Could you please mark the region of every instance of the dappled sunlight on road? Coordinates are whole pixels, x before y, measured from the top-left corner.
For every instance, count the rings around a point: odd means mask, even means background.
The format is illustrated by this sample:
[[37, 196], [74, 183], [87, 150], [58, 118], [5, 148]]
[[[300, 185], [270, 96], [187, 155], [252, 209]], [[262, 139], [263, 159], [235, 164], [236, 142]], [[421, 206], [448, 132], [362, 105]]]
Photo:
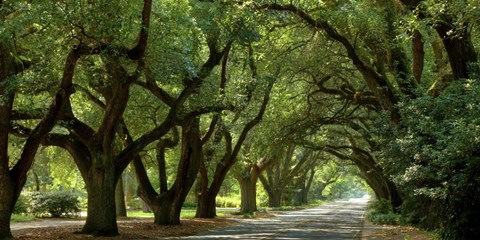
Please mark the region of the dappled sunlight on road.
[[186, 237], [180, 239], [327, 239], [354, 239], [361, 232], [363, 216], [368, 199], [363, 198], [361, 199], [352, 199], [348, 201], [338, 201], [314, 208], [297, 211], [283, 213], [275, 217], [269, 219], [253, 220], [242, 220], [243, 224], [226, 228], [222, 230], [202, 234], [195, 236]]

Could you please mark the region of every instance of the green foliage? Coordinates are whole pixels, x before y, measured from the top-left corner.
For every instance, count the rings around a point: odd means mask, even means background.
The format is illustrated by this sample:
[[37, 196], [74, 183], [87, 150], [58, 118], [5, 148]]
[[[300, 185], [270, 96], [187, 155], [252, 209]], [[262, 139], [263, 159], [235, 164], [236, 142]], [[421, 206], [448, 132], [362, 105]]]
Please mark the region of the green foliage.
[[383, 144], [388, 146], [381, 155], [386, 168], [407, 194], [405, 197], [415, 199], [419, 197], [426, 200], [423, 204], [432, 204], [437, 208], [428, 210], [440, 213], [440, 224], [442, 236], [447, 239], [473, 239], [480, 236], [478, 231], [480, 208], [480, 198], [478, 194], [474, 194], [480, 189], [480, 180], [478, 176], [480, 169], [480, 114], [478, 110], [480, 106], [480, 85], [477, 79], [453, 82], [441, 95], [435, 98], [427, 95], [401, 105], [403, 119], [398, 127], [389, 130], [383, 129]]
[[367, 194], [368, 191], [363, 179], [362, 179], [357, 176], [352, 175], [348, 174], [339, 178], [339, 179], [330, 185], [325, 188], [324, 195], [329, 197], [327, 198], [331, 200], [336, 199], [341, 199], [360, 198]]
[[[208, 54], [207, 41], [219, 50], [229, 42], [233, 42], [226, 66], [227, 84], [224, 93], [219, 92], [220, 68], [216, 68], [188, 100], [180, 113], [201, 107], [230, 103], [242, 110], [222, 113], [222, 126], [231, 131], [234, 141], [243, 126], [256, 112], [266, 84], [272, 79], [278, 81], [272, 91], [271, 100], [262, 123], [256, 126], [246, 143], [253, 146], [251, 151], [242, 150], [240, 166], [245, 166], [263, 157], [275, 156], [281, 143], [293, 140], [306, 145], [352, 145], [344, 136], [363, 138], [344, 124], [359, 121], [370, 131], [370, 125], [379, 126], [372, 135], [377, 145], [359, 139], [358, 146], [368, 151], [377, 151], [374, 158], [402, 190], [405, 200], [401, 210], [402, 218], [385, 202], [374, 203], [369, 214], [372, 221], [380, 223], [397, 223], [405, 220], [431, 227], [441, 227], [444, 239], [480, 239], [477, 228], [480, 224], [480, 197], [477, 193], [480, 188], [480, 89], [478, 79], [452, 83], [440, 96], [421, 95], [398, 105], [402, 118], [399, 126], [392, 126], [389, 121], [375, 122], [377, 108], [365, 110], [355, 102], [363, 95], [374, 98], [360, 75], [353, 67], [342, 45], [326, 36], [319, 28], [312, 32], [296, 15], [285, 12], [252, 10], [252, 3], [262, 4], [270, 1], [248, 1], [242, 4], [225, 1], [166, 0], [153, 2], [147, 53], [144, 59], [144, 69], [150, 71], [154, 82], [174, 98], [182, 91], [186, 80], [197, 76]], [[0, 11], [0, 41], [10, 45], [15, 62], [29, 62], [22, 73], [11, 77], [0, 84], [8, 92], [16, 92], [15, 110], [45, 109], [51, 101], [51, 94], [58, 84], [68, 50], [80, 42], [93, 46], [134, 46], [140, 27], [141, 1], [125, 0], [112, 1], [98, 0], [24, 1], [4, 1]], [[292, 4], [313, 17], [327, 22], [354, 47], [361, 60], [389, 78], [394, 74], [391, 51], [395, 47], [410, 49], [411, 30], [420, 30], [425, 41], [425, 68], [421, 83], [426, 90], [441, 74], [433, 70], [437, 64], [429, 45], [439, 38], [433, 29], [438, 22], [447, 22], [455, 28], [448, 34], [454, 38], [466, 30], [471, 31], [473, 45], [479, 48], [480, 0], [421, 1], [418, 9], [410, 14], [398, 1], [354, 0], [332, 1], [296, 1], [278, 0], [278, 4]], [[44, 189], [81, 189], [85, 186], [70, 157], [56, 149], [48, 148], [38, 154], [26, 188]], [[138, 85], [131, 88], [128, 106], [123, 117], [135, 140], [165, 119], [168, 107]], [[333, 198], [359, 197], [366, 193], [366, 184], [357, 177], [359, 172], [339, 176], [337, 164], [318, 170], [312, 189], [325, 192]], [[92, 92], [94, 97], [105, 100], [97, 90], [110, 80], [105, 71], [105, 55], [116, 55], [111, 48], [95, 56], [82, 57], [75, 70], [74, 83]], [[78, 212], [78, 197], [68, 192], [50, 192], [35, 195], [32, 208], [37, 215], [70, 216]], [[88, 100], [87, 96], [77, 90], [70, 100], [75, 116], [97, 130], [103, 110]], [[239, 188], [229, 177], [216, 200], [219, 207], [239, 207], [239, 197], [233, 195]], [[155, 189], [159, 188], [152, 143], [142, 154]], [[174, 179], [180, 146], [166, 152], [168, 182]], [[9, 136], [8, 156], [13, 163], [18, 159], [25, 140], [14, 136]], [[224, 153], [225, 141], [221, 141], [211, 148], [216, 151], [207, 164], [209, 173]], [[342, 96], [317, 92], [320, 86], [353, 94], [353, 100], [342, 102]], [[29, 202], [22, 196], [15, 207], [15, 213], [30, 212]], [[252, 47], [258, 74], [252, 77], [248, 47]], [[212, 115], [204, 115], [202, 119], [202, 134], [208, 128]], [[267, 204], [267, 193], [260, 187], [258, 193], [260, 204]], [[196, 195], [192, 192], [183, 206], [194, 207]], [[34, 128], [37, 119], [17, 122], [25, 127]], [[130, 74], [135, 70], [133, 64], [122, 63]], [[72, 131], [55, 127], [53, 133], [67, 133]], [[422, 22], [415, 16], [418, 11], [424, 11]], [[338, 180], [326, 188], [326, 183], [332, 179]], [[138, 82], [146, 82], [143, 73]], [[387, 78], [396, 89], [395, 80]], [[319, 83], [326, 76], [332, 79]], [[380, 69], [386, 67], [388, 72], [382, 73]], [[347, 149], [343, 153], [347, 156], [351, 151]]]
[[402, 222], [402, 216], [393, 212], [393, 209], [391, 204], [389, 200], [381, 199], [383, 200], [374, 201], [369, 204], [367, 213], [365, 217], [370, 221], [377, 224], [398, 224]]
[[26, 197], [22, 195], [21, 194], [15, 205], [14, 209], [13, 214], [25, 214], [29, 212], [29, 206], [30, 206], [29, 202], [28, 202]]
[[42, 216], [49, 215], [52, 217], [74, 217], [79, 215], [80, 211], [80, 203], [77, 194], [71, 192], [63, 191], [51, 191], [53, 192], [40, 193], [33, 195], [32, 208], [32, 212], [37, 216]]
[[399, 211], [403, 218], [405, 223], [420, 226], [426, 229], [435, 229], [440, 225], [440, 221], [442, 217], [439, 209], [443, 209], [442, 205], [441, 207], [442, 202], [423, 196], [416, 196], [412, 198], [407, 196], [402, 200], [404, 200], [399, 210]]
[[182, 206], [184, 208], [196, 208], [197, 204], [195, 201], [185, 201]]
[[35, 220], [35, 216], [31, 215], [27, 215], [23, 214], [19, 215], [17, 214], [13, 214], [10, 220], [12, 221], [10, 222], [30, 222], [34, 220]]
[[391, 204], [388, 200], [382, 199], [383, 200], [371, 201], [368, 207], [370, 212], [374, 214], [384, 214], [393, 213], [393, 208]]
[[225, 196], [226, 197], [221, 196], [217, 196], [216, 201], [216, 205], [217, 207], [230, 208], [239, 208], [241, 204], [241, 202], [238, 196], [233, 197]]
[[127, 205], [129, 210], [138, 210], [142, 208], [142, 204], [140, 199], [138, 198], [131, 197], [126, 199], [126, 205]]
[[367, 214], [366, 217], [368, 220], [376, 224], [383, 224], [396, 225], [401, 223], [401, 216], [400, 214], [392, 213], [388, 213], [386, 214]]

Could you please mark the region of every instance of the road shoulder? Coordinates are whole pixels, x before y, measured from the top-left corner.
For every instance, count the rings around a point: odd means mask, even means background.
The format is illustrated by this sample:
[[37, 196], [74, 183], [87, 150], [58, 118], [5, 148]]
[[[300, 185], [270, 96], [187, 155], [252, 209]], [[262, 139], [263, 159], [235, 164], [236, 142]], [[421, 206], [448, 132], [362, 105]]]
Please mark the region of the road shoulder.
[[377, 225], [367, 220], [364, 220], [363, 226], [362, 230], [358, 239], [365, 240], [375, 239], [398, 240], [410, 239], [421, 240], [430, 240], [435, 239], [429, 235], [414, 227], [407, 226], [393, 225]]

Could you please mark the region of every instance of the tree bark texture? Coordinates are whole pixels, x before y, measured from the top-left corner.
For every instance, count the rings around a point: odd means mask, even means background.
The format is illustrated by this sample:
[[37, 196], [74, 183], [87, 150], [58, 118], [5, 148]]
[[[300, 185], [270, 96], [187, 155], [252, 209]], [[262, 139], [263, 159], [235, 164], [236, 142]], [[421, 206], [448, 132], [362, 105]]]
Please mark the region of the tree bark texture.
[[302, 197], [304, 201], [303, 204], [307, 204], [308, 202], [308, 198], [313, 182], [315, 174], [315, 169], [314, 167], [310, 169], [310, 175], [307, 181], [306, 187], [304, 192], [303, 193], [303, 197]]
[[[236, 173], [235, 177], [239, 183], [241, 192], [241, 205], [240, 214], [249, 214], [257, 211], [256, 199], [257, 187], [257, 183], [261, 173], [273, 164], [272, 158], [264, 157], [257, 161], [258, 162], [253, 162], [248, 165], [241, 171]], [[251, 144], [246, 144], [245, 149], [250, 152]]]
[[273, 207], [277, 208], [282, 206], [283, 189], [276, 189], [272, 191], [267, 191], [269, 199], [268, 205], [269, 207]]
[[19, 197], [15, 198], [15, 185], [7, 172], [3, 171], [0, 174], [0, 240], [13, 239], [10, 228], [10, 220], [14, 207], [15, 203], [18, 198]]
[[476, 74], [480, 73], [478, 62], [477, 54], [471, 40], [471, 36], [468, 28], [469, 24], [467, 23], [460, 27], [461, 29], [457, 29], [451, 26], [451, 24], [447, 22], [448, 23], [438, 23], [435, 28], [442, 40], [448, 56], [454, 79], [468, 78]]
[[198, 197], [197, 208], [195, 217], [198, 218], [214, 218], [216, 215], [216, 208], [215, 199], [217, 194], [209, 193], [211, 192], [207, 189], [206, 191], [203, 191], [199, 193]]
[[15, 64], [13, 56], [10, 49], [3, 41], [0, 45], [0, 85], [0, 111], [0, 239], [9, 239], [13, 238], [10, 229], [10, 219], [16, 199], [14, 196], [16, 195], [15, 184], [10, 174], [9, 167], [8, 144], [11, 115], [14, 93], [8, 93], [3, 84], [12, 74], [15, 74]]
[[124, 184], [122, 183], [124, 182], [122, 176], [120, 176], [118, 181], [116, 185], [115, 193], [115, 197], [116, 213], [117, 217], [126, 217], [127, 215], [126, 205], [125, 198]]
[[152, 204], [150, 204], [150, 208], [151, 208], [154, 214], [154, 223], [161, 225], [180, 225], [180, 214], [181, 212], [175, 204], [175, 195], [172, 193], [165, 192], [156, 197], [156, 201]]
[[412, 38], [412, 55], [413, 53], [412, 71], [413, 75], [418, 83], [422, 82], [421, 81], [424, 65], [424, 54], [425, 56], [424, 47], [424, 42], [421, 35], [420, 31], [416, 30], [414, 30]]
[[315, 168], [313, 165], [312, 168], [306, 170], [302, 176], [297, 180], [296, 185], [296, 191], [294, 198], [294, 205], [300, 205], [307, 204], [308, 202], [308, 195], [311, 188], [315, 173]]
[[241, 204], [240, 213], [243, 214], [247, 214], [252, 213], [257, 211], [256, 198], [256, 185], [258, 178], [258, 173], [256, 177], [253, 172], [252, 174], [241, 176], [237, 178], [238, 181], [240, 186], [241, 194]]
[[376, 194], [377, 198], [389, 200], [394, 208], [397, 209], [403, 202], [396, 186], [392, 181], [385, 176], [383, 172], [376, 164], [371, 158], [362, 156], [355, 154], [355, 155], [359, 156], [353, 159], [353, 161], [358, 167], [362, 173], [365, 177], [367, 182], [372, 188]]
[[[116, 186], [115, 167], [111, 164], [105, 164], [105, 159], [96, 159], [94, 165], [89, 169], [88, 178], [84, 179], [87, 188], [88, 198], [87, 219], [81, 233], [90, 234], [101, 236], [113, 236], [118, 235], [118, 230], [116, 220], [115, 191]], [[98, 158], [101, 158], [103, 154], [99, 154]]]

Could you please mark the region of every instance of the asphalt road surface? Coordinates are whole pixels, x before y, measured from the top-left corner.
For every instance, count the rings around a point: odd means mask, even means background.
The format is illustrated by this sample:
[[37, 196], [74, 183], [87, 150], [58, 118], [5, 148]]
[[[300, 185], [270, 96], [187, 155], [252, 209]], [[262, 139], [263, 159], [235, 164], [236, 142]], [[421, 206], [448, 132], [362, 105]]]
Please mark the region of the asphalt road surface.
[[367, 199], [352, 199], [348, 201], [337, 201], [315, 208], [311, 208], [299, 211], [287, 212], [268, 219], [254, 220], [249, 220], [239, 225], [225, 228], [215, 231], [204, 233], [198, 235], [173, 239], [278, 239], [289, 240], [302, 239], [331, 240], [358, 239], [362, 228], [363, 217], [366, 207]]

